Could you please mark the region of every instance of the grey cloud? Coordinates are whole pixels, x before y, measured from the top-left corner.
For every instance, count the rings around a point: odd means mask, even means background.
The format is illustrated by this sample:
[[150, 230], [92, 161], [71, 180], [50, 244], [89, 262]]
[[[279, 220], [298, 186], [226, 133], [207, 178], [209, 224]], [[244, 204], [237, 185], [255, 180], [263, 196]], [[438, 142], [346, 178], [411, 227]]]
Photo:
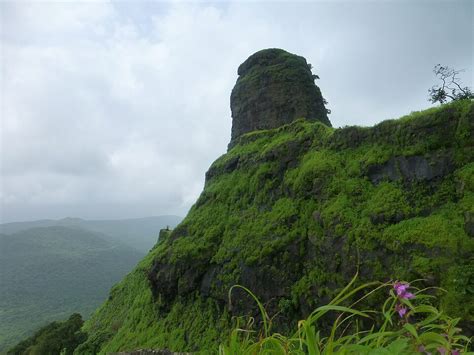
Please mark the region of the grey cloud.
[[1, 6], [2, 74], [2, 98], [1, 219], [5, 221], [41, 218], [60, 218], [67, 215], [88, 218], [116, 218], [163, 214], [185, 214], [202, 189], [205, 172], [213, 160], [225, 152], [230, 136], [229, 96], [236, 79], [237, 66], [257, 49], [277, 47], [305, 56], [322, 79], [318, 82], [334, 113], [330, 117], [335, 126], [355, 124], [366, 125], [428, 107], [427, 90], [435, 81], [430, 69], [438, 62], [465, 69], [464, 84], [472, 86], [473, 40], [472, 36], [473, 10], [470, 1], [399, 1], [383, 2], [347, 1], [342, 2], [244, 2], [190, 3], [175, 2], [113, 3], [26, 3], [2, 2]]

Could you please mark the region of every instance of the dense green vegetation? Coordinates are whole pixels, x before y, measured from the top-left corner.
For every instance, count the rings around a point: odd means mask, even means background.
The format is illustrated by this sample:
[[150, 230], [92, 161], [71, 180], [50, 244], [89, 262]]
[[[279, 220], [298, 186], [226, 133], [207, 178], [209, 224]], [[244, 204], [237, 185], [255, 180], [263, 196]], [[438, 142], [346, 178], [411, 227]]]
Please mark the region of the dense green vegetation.
[[41, 328], [33, 335], [27, 339], [21, 342], [7, 352], [9, 354], [15, 355], [24, 354], [37, 355], [52, 354], [63, 354], [68, 355], [72, 354], [77, 345], [84, 341], [86, 334], [80, 330], [84, 322], [80, 314], [75, 313], [69, 317], [66, 321], [60, 322], [53, 322]]
[[[219, 355], [258, 354], [307, 354], [311, 355], [330, 354], [413, 354], [438, 352], [442, 354], [458, 355], [467, 351], [472, 340], [462, 334], [462, 329], [457, 326], [461, 318], [453, 319], [431, 305], [429, 300], [434, 298], [427, 289], [420, 289], [406, 282], [396, 281], [368, 283], [355, 288], [356, 275], [352, 280], [329, 304], [317, 307], [305, 320], [299, 321], [297, 330], [289, 337], [272, 331], [272, 320], [259, 300], [251, 291], [240, 285], [233, 286], [229, 291], [229, 302], [232, 303], [232, 292], [236, 289], [242, 289], [254, 299], [259, 309], [261, 322], [256, 324], [254, 317], [234, 317], [234, 326], [226, 341], [219, 346]], [[21, 342], [10, 350], [8, 354], [72, 354], [74, 349], [88, 337], [80, 328], [83, 323], [80, 314], [73, 314], [66, 322], [54, 322], [36, 332], [33, 336]], [[387, 298], [379, 310], [359, 309], [358, 304], [376, 292]], [[332, 325], [330, 332], [323, 330], [317, 325], [323, 317], [327, 317], [328, 313], [335, 313], [337, 317]], [[361, 328], [362, 321], [374, 324], [366, 330]], [[354, 302], [346, 306], [347, 300], [351, 300], [354, 295], [362, 295]], [[86, 351], [92, 354], [99, 350], [90, 346]]]
[[78, 228], [89, 231], [102, 234], [101, 238], [113, 243], [121, 243], [145, 253], [149, 251], [157, 242], [159, 230], [167, 226], [174, 227], [183, 219], [177, 216], [157, 216], [144, 218], [113, 220], [86, 220], [79, 218], [66, 218], [58, 220], [43, 220], [0, 224], [0, 234], [10, 234], [38, 227], [44, 227], [61, 226], [71, 228]]
[[9, 235], [0, 235], [0, 353], [19, 340], [28, 336], [35, 330], [51, 321], [65, 318], [73, 312], [79, 312], [87, 316], [106, 299], [111, 286], [117, 282], [129, 272], [143, 256], [143, 253], [124, 245], [117, 243], [113, 244], [101, 238], [99, 234], [75, 228], [57, 227], [34, 228]]
[[[311, 313], [307, 319], [298, 322], [298, 327], [292, 335], [287, 336], [271, 331], [272, 321], [261, 303], [251, 291], [239, 285], [234, 286], [229, 293], [230, 298], [233, 288], [241, 288], [254, 298], [259, 308], [262, 321], [260, 328], [255, 327], [254, 319], [237, 318], [236, 325], [226, 342], [219, 347], [219, 355], [253, 355], [262, 354], [287, 355], [304, 355], [354, 354], [361, 355], [398, 355], [425, 354], [458, 355], [467, 351], [472, 340], [461, 334], [462, 329], [457, 326], [460, 318], [453, 319], [429, 304], [428, 300], [434, 297], [428, 294], [429, 289], [419, 289], [406, 282], [392, 281], [384, 283], [374, 282], [368, 283], [355, 288], [350, 286], [356, 281], [356, 277], [327, 305], [320, 306]], [[369, 309], [358, 309], [361, 302], [376, 292], [387, 298], [379, 310]], [[335, 313], [337, 316], [329, 331], [325, 331], [317, 324], [331, 313]], [[354, 302], [346, 306], [346, 300], [357, 294], [365, 294]], [[361, 321], [374, 324], [372, 326], [361, 328]]]
[[158, 305], [154, 302], [147, 278], [147, 274], [152, 265], [153, 251], [142, 260], [134, 271], [128, 275], [112, 289], [106, 306], [102, 306], [98, 312], [100, 318], [94, 316], [85, 324], [84, 329], [89, 335], [88, 341], [79, 346], [76, 352], [85, 354], [114, 351], [109, 348], [103, 348], [104, 343], [114, 338], [113, 349], [121, 348], [131, 350], [141, 348], [162, 348], [165, 343], [171, 349], [183, 347], [188, 336], [184, 329], [194, 328], [192, 337], [203, 337], [202, 342], [206, 344], [208, 349], [216, 346], [215, 340], [222, 336], [220, 332], [228, 329], [229, 318], [226, 313], [220, 314], [221, 310], [214, 301], [201, 299], [191, 307], [185, 302], [176, 302], [167, 313], [161, 312]]
[[[204, 190], [184, 221], [155, 247], [133, 272], [112, 289], [109, 299], [83, 327], [90, 338], [76, 349], [76, 353], [107, 352], [140, 348], [169, 348], [175, 350], [215, 352], [232, 327], [231, 316], [249, 314], [258, 318], [258, 311], [252, 299], [244, 293], [236, 293], [232, 309], [227, 308], [227, 292], [233, 284], [241, 284], [251, 289], [264, 304], [273, 321], [274, 330], [287, 335], [317, 307], [326, 304], [338, 294], [358, 269], [360, 273], [359, 283], [375, 280], [403, 279], [410, 280], [422, 278], [421, 287], [442, 286], [448, 293], [430, 291], [438, 296], [440, 309], [451, 317], [461, 317], [460, 326], [472, 331], [474, 318], [474, 243], [472, 222], [474, 211], [474, 104], [469, 101], [459, 101], [445, 106], [411, 114], [398, 120], [385, 121], [371, 128], [353, 127], [333, 129], [321, 124], [300, 120], [273, 130], [255, 132], [242, 136], [231, 150], [216, 161], [208, 171]], [[363, 305], [375, 309], [384, 300], [376, 296], [365, 299]], [[321, 326], [330, 329], [333, 318]]]

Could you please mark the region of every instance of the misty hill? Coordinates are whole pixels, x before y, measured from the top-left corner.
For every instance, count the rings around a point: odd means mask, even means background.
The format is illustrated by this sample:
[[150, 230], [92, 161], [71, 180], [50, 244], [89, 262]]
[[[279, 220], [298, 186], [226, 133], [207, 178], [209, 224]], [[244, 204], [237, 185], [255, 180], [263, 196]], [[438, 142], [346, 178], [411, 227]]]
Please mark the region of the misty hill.
[[[358, 270], [358, 282], [424, 279], [420, 287], [440, 286], [448, 291], [437, 294], [443, 312], [459, 318], [465, 331], [474, 329], [474, 103], [466, 99], [368, 127], [331, 128], [320, 118], [298, 120], [297, 113], [304, 110], [312, 96], [297, 97], [306, 89], [290, 78], [295, 73], [309, 75], [307, 62], [279, 49], [259, 52], [244, 63], [236, 86], [248, 85], [250, 92], [232, 95], [231, 101], [234, 136], [228, 152], [215, 161], [207, 172], [204, 190], [182, 223], [160, 241], [135, 269], [111, 290], [110, 296], [83, 328], [88, 334], [88, 340], [76, 349], [75, 354], [106, 353], [124, 350], [147, 348], [216, 353], [218, 345], [229, 333], [233, 316], [259, 315], [254, 300], [242, 293], [235, 294], [232, 308], [228, 307], [228, 292], [231, 285], [239, 284], [250, 288], [266, 307], [275, 331], [286, 334], [317, 307], [326, 304], [344, 287]], [[269, 128], [255, 131], [247, 131], [256, 128], [262, 108]], [[379, 300], [368, 297], [364, 302], [369, 309], [380, 308]], [[324, 101], [314, 104], [322, 110]]]
[[104, 238], [103, 234], [80, 229], [60, 226], [38, 227], [10, 234], [0, 234], [0, 352], [46, 323], [66, 317], [77, 311], [87, 317], [99, 304], [105, 300], [110, 287], [128, 273], [145, 254], [119, 242], [113, 243]]
[[0, 233], [9, 234], [25, 230], [36, 227], [62, 226], [79, 228], [104, 234], [101, 238], [113, 242], [120, 242], [130, 246], [140, 251], [147, 252], [154, 246], [157, 241], [160, 229], [165, 228], [168, 226], [173, 227], [177, 225], [182, 219], [181, 217], [171, 215], [167, 216], [158, 216], [132, 219], [112, 220], [86, 220], [78, 218], [67, 218], [56, 220], [44, 220], [21, 222], [6, 223], [0, 225]]

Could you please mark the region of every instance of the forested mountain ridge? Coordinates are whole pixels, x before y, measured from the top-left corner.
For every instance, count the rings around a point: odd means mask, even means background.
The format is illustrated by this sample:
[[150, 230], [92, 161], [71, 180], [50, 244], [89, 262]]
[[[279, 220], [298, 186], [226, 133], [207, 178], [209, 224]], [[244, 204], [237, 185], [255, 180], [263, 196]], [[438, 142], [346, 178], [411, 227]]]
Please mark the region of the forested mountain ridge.
[[118, 281], [131, 270], [145, 254], [119, 242], [113, 243], [101, 238], [105, 235], [80, 229], [59, 226], [33, 228], [7, 235], [0, 234], [0, 352], [46, 323], [67, 317], [74, 312], [79, 312], [87, 316], [102, 302], [106, 299], [110, 287]]
[[102, 238], [107, 240], [113, 243], [118, 242], [128, 245], [142, 252], [148, 252], [153, 246], [157, 242], [159, 230], [167, 226], [172, 227], [176, 226], [182, 219], [181, 217], [170, 215], [168, 216], [160, 216], [130, 219], [108, 220], [87, 220], [79, 218], [65, 218], [57, 220], [52, 219], [22, 222], [16, 222], [0, 224], [0, 233], [9, 234], [37, 227], [43, 227], [62, 226], [72, 228], [78, 228], [103, 234]]

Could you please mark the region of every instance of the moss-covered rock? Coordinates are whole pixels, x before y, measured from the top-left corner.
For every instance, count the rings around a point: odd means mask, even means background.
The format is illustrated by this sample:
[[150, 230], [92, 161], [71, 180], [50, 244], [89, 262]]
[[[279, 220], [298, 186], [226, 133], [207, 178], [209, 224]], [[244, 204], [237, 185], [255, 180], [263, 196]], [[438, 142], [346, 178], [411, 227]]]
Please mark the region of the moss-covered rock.
[[328, 302], [351, 278], [359, 268], [361, 281], [423, 278], [426, 286], [442, 286], [449, 292], [440, 292], [441, 306], [449, 315], [462, 317], [464, 327], [472, 326], [474, 319], [474, 238], [470, 235], [474, 202], [473, 176], [474, 158], [474, 102], [461, 101], [378, 124], [370, 128], [353, 127], [334, 129], [318, 122], [299, 120], [275, 129], [253, 132], [242, 136], [236, 145], [214, 163], [208, 171], [204, 190], [184, 221], [155, 247], [139, 266], [112, 290], [110, 298], [85, 325], [91, 339], [81, 348], [94, 347], [102, 352], [143, 348], [167, 348], [177, 351], [214, 351], [231, 325], [231, 315], [257, 314], [253, 301], [241, 293], [235, 292], [232, 307], [228, 308], [228, 289], [238, 283], [250, 288], [266, 305], [277, 329], [284, 333], [317, 306]]
[[257, 130], [276, 128], [289, 123], [298, 118], [305, 118], [312, 121], [318, 121], [330, 126], [330, 122], [327, 116], [327, 111], [324, 105], [324, 100], [319, 89], [314, 83], [316, 76], [312, 74], [311, 67], [303, 57], [292, 54], [280, 49], [266, 49], [258, 52], [249, 57], [238, 69], [238, 78], [231, 95], [231, 108], [233, 120], [232, 127], [231, 147], [236, 139], [244, 134]]

